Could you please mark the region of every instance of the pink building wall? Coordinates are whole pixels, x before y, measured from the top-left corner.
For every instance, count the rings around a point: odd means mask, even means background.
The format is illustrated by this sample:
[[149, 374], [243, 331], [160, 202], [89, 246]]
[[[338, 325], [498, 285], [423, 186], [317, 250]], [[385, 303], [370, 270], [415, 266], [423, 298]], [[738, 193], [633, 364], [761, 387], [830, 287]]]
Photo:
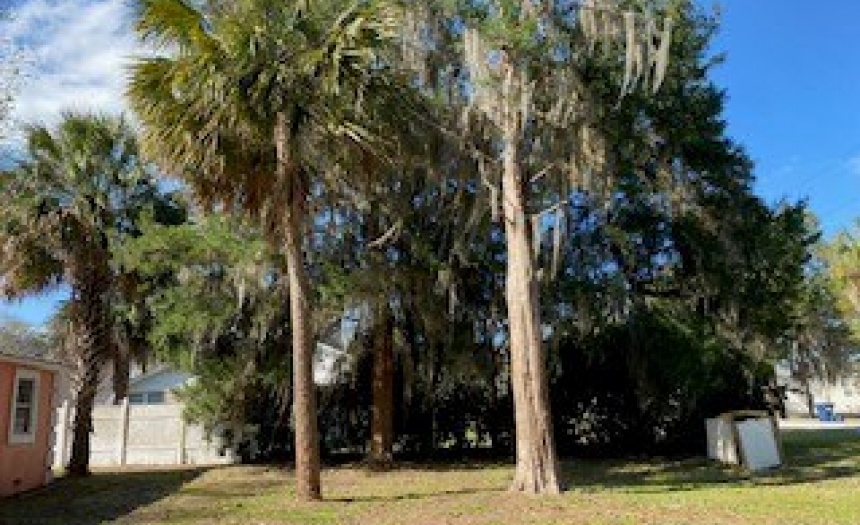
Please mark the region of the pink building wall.
[[[53, 404], [56, 377], [55, 372], [40, 367], [38, 363], [26, 364], [17, 359], [12, 360], [0, 355], [0, 497], [40, 487], [49, 479], [51, 464], [51, 445], [53, 430], [52, 419], [54, 411]], [[16, 444], [10, 443], [11, 412], [14, 395], [14, 380], [18, 369], [31, 370], [39, 373], [36, 435], [34, 443]]]

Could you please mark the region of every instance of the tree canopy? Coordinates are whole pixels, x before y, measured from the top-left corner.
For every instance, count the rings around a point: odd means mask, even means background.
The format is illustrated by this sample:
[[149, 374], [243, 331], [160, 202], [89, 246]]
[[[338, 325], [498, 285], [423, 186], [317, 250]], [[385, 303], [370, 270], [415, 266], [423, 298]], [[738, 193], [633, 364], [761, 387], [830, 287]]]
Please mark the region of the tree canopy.
[[[702, 419], [729, 409], [764, 408], [775, 362], [786, 359], [795, 368], [834, 376], [854, 362], [860, 309], [856, 231], [823, 242], [805, 201], [768, 204], [754, 192], [754, 163], [725, 129], [725, 93], [712, 81], [715, 18], [689, 1], [320, 1], [316, 2], [137, 0], [136, 33], [157, 52], [133, 64], [127, 96], [140, 124], [139, 134], [122, 118], [68, 113], [56, 128], [31, 126], [23, 160], [0, 177], [0, 190], [13, 197], [0, 211], [0, 288], [15, 298], [68, 284], [73, 294], [56, 326], [84, 364], [78, 412], [87, 415], [100, 371], [112, 359], [119, 379], [128, 377], [128, 360], [150, 356], [193, 373], [197, 380], [180, 392], [188, 417], [226, 434], [249, 455], [296, 458], [297, 496], [319, 500], [321, 455], [362, 454], [378, 469], [398, 458], [490, 453], [517, 458], [512, 490], [534, 493], [559, 492], [558, 455], [681, 454], [702, 447]], [[83, 473], [88, 421], [77, 423], [75, 468]], [[185, 198], [165, 194], [156, 176], [171, 176]]]

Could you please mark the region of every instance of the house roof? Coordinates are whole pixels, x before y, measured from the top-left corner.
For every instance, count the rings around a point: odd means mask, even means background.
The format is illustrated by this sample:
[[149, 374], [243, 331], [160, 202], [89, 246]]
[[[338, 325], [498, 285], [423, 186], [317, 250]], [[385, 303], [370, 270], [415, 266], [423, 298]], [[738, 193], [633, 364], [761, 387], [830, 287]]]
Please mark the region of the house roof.
[[12, 356], [25, 357], [47, 360], [53, 350], [51, 342], [45, 333], [20, 322], [6, 319], [0, 315], [0, 353]]
[[62, 371], [65, 367], [61, 363], [37, 357], [34, 357], [26, 355], [20, 355], [14, 354], [5, 350], [0, 350], [0, 361], [4, 361], [20, 365], [28, 366], [45, 370], [56, 372]]
[[161, 367], [150, 372], [131, 379], [129, 383], [129, 390], [131, 393], [147, 391], [165, 391], [183, 386], [193, 375], [186, 372], [176, 370], [169, 367]]

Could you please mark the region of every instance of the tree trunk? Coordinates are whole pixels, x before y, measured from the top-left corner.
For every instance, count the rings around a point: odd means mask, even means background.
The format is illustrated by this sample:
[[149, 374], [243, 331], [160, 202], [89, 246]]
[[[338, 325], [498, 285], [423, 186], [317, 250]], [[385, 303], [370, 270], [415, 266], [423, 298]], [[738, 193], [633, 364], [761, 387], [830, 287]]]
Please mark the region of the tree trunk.
[[102, 369], [108, 361], [111, 349], [111, 325], [106, 297], [110, 286], [110, 277], [106, 253], [84, 258], [84, 260], [72, 266], [73, 300], [77, 302], [74, 320], [79, 332], [81, 375], [80, 383], [75, 402], [75, 418], [73, 424], [73, 439], [70, 459], [67, 468], [68, 475], [77, 477], [89, 475], [90, 443], [92, 428], [92, 414]]
[[807, 373], [804, 377], [803, 383], [804, 383], [805, 394], [809, 416], [814, 419], [817, 418], [817, 415], [815, 407], [815, 402], [814, 397], [811, 390], [811, 385], [810, 374]]
[[295, 440], [296, 492], [299, 501], [313, 501], [321, 499], [320, 458], [315, 387], [313, 373], [314, 344], [311, 323], [309, 286], [302, 246], [307, 189], [302, 179], [303, 175], [291, 162], [288, 122], [283, 114], [279, 114], [275, 130], [275, 137], [279, 182], [288, 186], [288, 206], [284, 228], [285, 251], [289, 286], [293, 365], [293, 411]]
[[383, 304], [377, 309], [378, 313], [373, 331], [373, 367], [371, 421], [371, 438], [369, 460], [374, 467], [388, 467], [393, 462], [394, 420], [394, 343], [393, 339], [394, 319], [389, 305]]
[[99, 368], [85, 365], [80, 386], [75, 401], [75, 416], [73, 424], [73, 436], [70, 459], [67, 468], [67, 474], [72, 477], [82, 477], [89, 474], [89, 463], [91, 446], [92, 418], [92, 413], [100, 377]]
[[120, 405], [122, 400], [128, 397], [130, 382], [131, 353], [129, 340], [123, 341], [115, 340], [112, 345], [113, 375], [112, 379], [114, 396], [114, 404]]
[[504, 158], [502, 187], [507, 251], [506, 295], [509, 324], [511, 360], [511, 378], [514, 400], [516, 435], [516, 471], [510, 490], [538, 494], [555, 494], [561, 491], [549, 403], [548, 379], [542, 345], [539, 290], [531, 250], [531, 226], [526, 207], [528, 189], [519, 167], [519, 116], [511, 103], [510, 89], [508, 95], [504, 131]]

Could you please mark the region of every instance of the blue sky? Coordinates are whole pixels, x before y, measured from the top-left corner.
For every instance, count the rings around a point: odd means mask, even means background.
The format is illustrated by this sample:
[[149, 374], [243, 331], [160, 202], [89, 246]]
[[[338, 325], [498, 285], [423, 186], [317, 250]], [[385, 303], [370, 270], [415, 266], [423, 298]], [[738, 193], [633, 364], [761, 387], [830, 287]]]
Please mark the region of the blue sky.
[[[827, 235], [851, 225], [860, 214], [860, 0], [801, 1], [797, 0], [722, 0], [722, 28], [713, 46], [714, 52], [727, 53], [727, 62], [715, 69], [714, 80], [728, 92], [727, 119], [731, 136], [744, 145], [756, 163], [757, 191], [770, 203], [808, 198]], [[33, 49], [38, 68], [19, 96], [16, 116], [22, 121], [52, 122], [64, 107], [121, 110], [124, 66], [137, 50], [126, 19], [128, 0], [10, 0], [17, 18], [4, 32]], [[0, 302], [0, 316], [11, 316], [39, 324], [51, 314], [62, 293], [15, 303]], [[715, 4], [707, 0], [699, 0], [704, 7]]]
[[743, 144], [756, 163], [757, 192], [770, 202], [785, 198], [808, 198], [827, 235], [849, 226], [860, 216], [860, 0], [829, 0], [825, 2], [790, 0], [724, 0], [721, 32], [714, 44], [714, 50], [727, 53], [727, 62], [715, 70], [715, 81], [728, 91], [727, 119], [731, 136]]

